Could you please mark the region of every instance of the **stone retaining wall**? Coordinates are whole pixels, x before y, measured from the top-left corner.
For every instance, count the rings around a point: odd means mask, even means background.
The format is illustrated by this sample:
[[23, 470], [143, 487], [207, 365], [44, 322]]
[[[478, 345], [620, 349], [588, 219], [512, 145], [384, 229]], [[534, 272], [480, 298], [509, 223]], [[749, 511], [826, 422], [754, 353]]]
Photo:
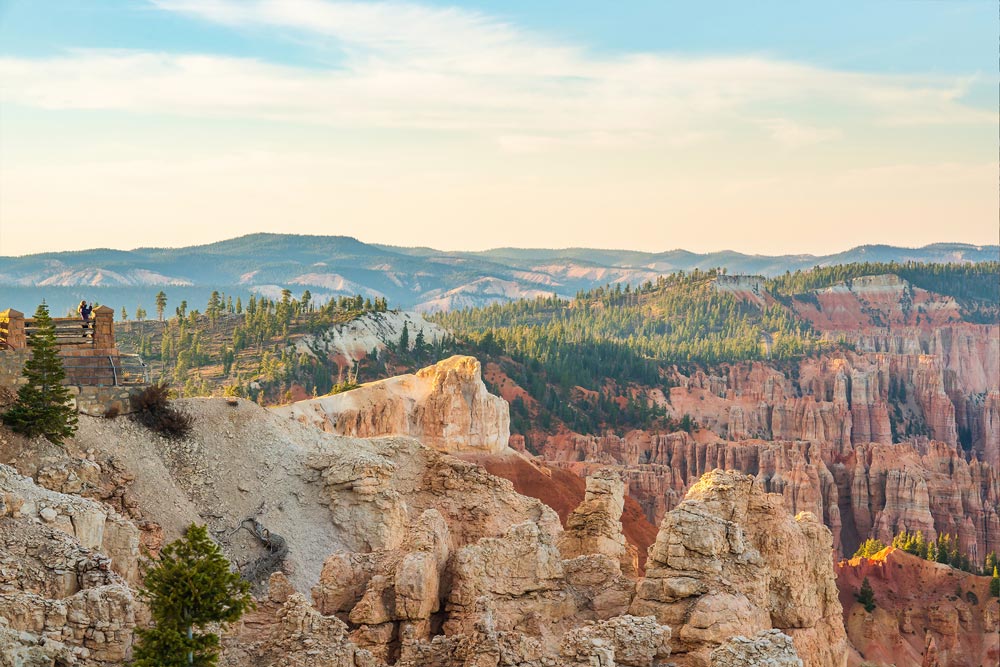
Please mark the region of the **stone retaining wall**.
[[22, 373], [24, 365], [27, 360], [30, 356], [30, 351], [26, 349], [18, 350], [0, 350], [0, 386], [10, 388], [15, 390], [25, 382]]
[[81, 414], [98, 417], [124, 415], [133, 412], [132, 397], [144, 390], [146, 386], [104, 387], [87, 386], [81, 387], [71, 386], [69, 388], [76, 402], [77, 411]]
[[[90, 416], [105, 416], [110, 413], [125, 414], [133, 412], [132, 397], [145, 389], [147, 385], [111, 386], [88, 386], [68, 385], [68, 389], [74, 400], [78, 412]], [[0, 387], [5, 387], [15, 391], [26, 382], [22, 374], [24, 364], [31, 354], [29, 349], [19, 350], [0, 350]]]

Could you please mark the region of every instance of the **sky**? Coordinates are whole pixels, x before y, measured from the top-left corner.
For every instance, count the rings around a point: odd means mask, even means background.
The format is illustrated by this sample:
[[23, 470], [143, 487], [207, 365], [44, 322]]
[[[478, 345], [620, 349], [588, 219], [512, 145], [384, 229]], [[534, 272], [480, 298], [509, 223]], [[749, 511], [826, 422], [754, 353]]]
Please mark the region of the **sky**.
[[934, 242], [998, 243], [999, 107], [998, 47], [1000, 20], [995, 0], [686, 1], [509, 0], [505, 2], [341, 2], [330, 0], [0, 0], [0, 256], [98, 247], [187, 246], [263, 231], [354, 236], [366, 242], [472, 250], [500, 247], [587, 247], [824, 254], [867, 243], [919, 246]]

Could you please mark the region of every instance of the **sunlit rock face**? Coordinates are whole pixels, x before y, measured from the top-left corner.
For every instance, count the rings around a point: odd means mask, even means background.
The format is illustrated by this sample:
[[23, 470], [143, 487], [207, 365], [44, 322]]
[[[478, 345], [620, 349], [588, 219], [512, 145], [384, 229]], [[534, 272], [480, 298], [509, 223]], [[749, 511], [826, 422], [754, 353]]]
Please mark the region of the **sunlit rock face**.
[[947, 322], [930, 327], [922, 318], [920, 327], [880, 328], [858, 321], [859, 329], [831, 332], [853, 344], [855, 349], [802, 359], [792, 367], [761, 362], [724, 364], [710, 373], [700, 369], [676, 378], [664, 406], [675, 419], [688, 414], [702, 427], [694, 434], [638, 431], [617, 434], [554, 433], [537, 446], [544, 462], [584, 477], [602, 468], [614, 468], [627, 484], [627, 496], [639, 503], [650, 521], [656, 523], [682, 500], [687, 489], [712, 468], [736, 469], [755, 476], [768, 491], [782, 493], [790, 510], [812, 512], [832, 530], [836, 552], [848, 557], [866, 537], [888, 539], [903, 529], [958, 535], [966, 552], [978, 559], [1000, 548], [1000, 480], [1000, 327]]
[[675, 653], [684, 654], [689, 665], [711, 665], [713, 651], [732, 637], [776, 628], [793, 638], [796, 651], [806, 666], [846, 665], [847, 646], [831, 559], [832, 535], [811, 513], [803, 512], [794, 517], [785, 509], [781, 495], [766, 493], [753, 477], [730, 471], [715, 470], [706, 474], [688, 492], [684, 501], [665, 515], [655, 545], [651, 548], [645, 578], [640, 581], [629, 613], [637, 615], [653, 614], [662, 623], [673, 627]]
[[488, 392], [483, 381], [480, 363], [474, 357], [454, 356], [417, 372], [366, 384], [347, 392], [299, 402], [274, 410], [278, 413], [338, 434], [359, 437], [372, 437], [384, 435], [408, 435], [439, 451], [450, 453], [467, 452], [500, 453], [507, 448], [510, 432], [509, 407], [503, 399]]
[[[137, 569], [139, 529], [100, 503], [43, 489], [5, 465], [0, 465], [0, 664], [27, 665], [79, 665], [83, 667], [108, 667], [122, 663], [131, 645], [137, 604], [127, 583], [119, 571], [130, 577]], [[117, 563], [99, 550], [114, 554]]]

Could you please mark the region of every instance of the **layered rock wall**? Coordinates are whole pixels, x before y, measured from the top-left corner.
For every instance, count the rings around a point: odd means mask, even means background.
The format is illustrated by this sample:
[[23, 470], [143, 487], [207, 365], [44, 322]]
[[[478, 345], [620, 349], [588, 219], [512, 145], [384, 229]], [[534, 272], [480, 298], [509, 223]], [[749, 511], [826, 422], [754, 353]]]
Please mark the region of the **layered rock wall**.
[[404, 375], [367, 384], [347, 392], [300, 402], [281, 408], [275, 408], [275, 412], [338, 434], [356, 437], [372, 437], [384, 435], [405, 435], [415, 437], [428, 446], [444, 452], [468, 452], [499, 453], [507, 448], [510, 435], [508, 406], [504, 400], [489, 393], [483, 383], [480, 363], [472, 357], [455, 356], [410, 375]]
[[115, 571], [115, 562], [97, 549], [106, 543], [116, 555], [118, 568], [131, 574], [136, 568], [138, 530], [119, 517], [113, 517], [94, 502], [41, 489], [6, 466], [0, 465], [0, 644], [5, 656], [18, 657], [14, 664], [53, 664], [56, 659], [83, 667], [109, 667], [123, 663], [131, 646], [136, 604], [127, 582]]
[[889, 538], [902, 529], [957, 535], [970, 555], [980, 558], [1000, 548], [998, 475], [1000, 451], [1000, 328], [960, 323], [926, 328], [840, 333], [860, 351], [809, 358], [783, 371], [760, 362], [724, 366], [718, 376], [699, 371], [680, 377], [665, 406], [673, 416], [691, 415], [703, 428], [696, 433], [561, 434], [548, 437], [541, 447], [541, 457], [548, 463], [586, 476], [600, 467], [614, 467], [628, 484], [628, 494], [639, 502], [651, 521], [657, 522], [682, 499], [687, 488], [714, 467], [737, 469], [756, 476], [769, 491], [782, 493], [791, 509], [811, 511], [833, 530], [835, 549], [848, 554], [867, 537]]
[[842, 610], [829, 557], [832, 546], [831, 533], [811, 514], [803, 511], [794, 518], [785, 510], [781, 496], [766, 493], [751, 476], [717, 470], [710, 472], [691, 488], [683, 502], [665, 516], [655, 545], [651, 548], [645, 578], [640, 581], [630, 612], [638, 615], [651, 614], [675, 631], [674, 653], [683, 653], [690, 665], [712, 665], [712, 652], [731, 637], [776, 628], [791, 636], [805, 666], [846, 666], [847, 643], [841, 618]]

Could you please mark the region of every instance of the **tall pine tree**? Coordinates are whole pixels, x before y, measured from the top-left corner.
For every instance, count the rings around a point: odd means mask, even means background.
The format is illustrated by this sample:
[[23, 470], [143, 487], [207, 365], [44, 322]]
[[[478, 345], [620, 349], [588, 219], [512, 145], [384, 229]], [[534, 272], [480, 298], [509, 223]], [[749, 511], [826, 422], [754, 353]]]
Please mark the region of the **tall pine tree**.
[[142, 595], [148, 599], [154, 627], [137, 630], [138, 640], [134, 654], [134, 667], [209, 667], [217, 664], [220, 643], [218, 635], [206, 629], [211, 624], [236, 622], [253, 603], [248, 583], [230, 569], [229, 564], [219, 548], [209, 537], [205, 527], [192, 524], [186, 529], [184, 537], [162, 548], [159, 562], [147, 571]]
[[65, 379], [65, 373], [62, 362], [58, 355], [54, 324], [49, 314], [47, 305], [43, 302], [37, 309], [34, 316], [36, 326], [29, 339], [32, 354], [25, 364], [23, 374], [27, 381], [19, 390], [17, 401], [3, 416], [3, 421], [14, 431], [30, 437], [43, 436], [52, 442], [58, 444], [75, 433], [78, 419], [68, 389], [62, 384]]
[[158, 318], [161, 322], [163, 319], [163, 313], [165, 308], [167, 304], [167, 297], [165, 293], [161, 290], [155, 297], [155, 301]]

